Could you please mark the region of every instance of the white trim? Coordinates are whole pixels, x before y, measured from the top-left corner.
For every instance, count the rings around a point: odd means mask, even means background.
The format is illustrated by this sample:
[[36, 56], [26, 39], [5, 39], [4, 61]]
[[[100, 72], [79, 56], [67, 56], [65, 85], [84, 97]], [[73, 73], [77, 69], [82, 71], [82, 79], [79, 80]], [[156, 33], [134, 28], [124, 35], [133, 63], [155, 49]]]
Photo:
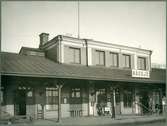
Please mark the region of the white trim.
[[69, 38], [71, 37], [67, 38], [64, 38], [64, 35], [62, 41], [70, 42], [78, 44], [78, 43], [81, 44], [85, 44], [85, 40], [79, 39]]
[[61, 50], [61, 63], [64, 63], [64, 45], [65, 44], [61, 43], [61, 48], [60, 46]]
[[58, 62], [61, 62], [61, 49], [60, 44], [61, 46], [61, 41], [57, 42], [59, 43], [58, 46], [58, 53], [59, 51], [58, 56]]
[[147, 54], [150, 54], [152, 52], [149, 50], [141, 49], [139, 48], [131, 47], [120, 45], [116, 45], [111, 43], [107, 43], [96, 41], [89, 41], [88, 39], [88, 44], [91, 46], [105, 47], [119, 49], [126, 50], [134, 52], [134, 51]]
[[134, 69], [137, 69], [137, 56], [135, 52], [134, 59]]
[[138, 56], [141, 57], [149, 57], [149, 54], [137, 53], [136, 54], [138, 58]]
[[99, 46], [95, 45], [88, 45], [88, 47], [101, 50], [109, 51], [114, 52], [118, 52], [119, 54], [120, 49], [116, 48], [118, 49], [110, 47]]
[[88, 51], [87, 49], [88, 53], [88, 59], [87, 57], [88, 61], [88, 66], [91, 65], [92, 65], [92, 48], [88, 47]]
[[62, 44], [70, 46], [76, 46], [81, 48], [82, 47], [86, 47], [84, 43], [77, 43], [69, 41], [62, 41]]

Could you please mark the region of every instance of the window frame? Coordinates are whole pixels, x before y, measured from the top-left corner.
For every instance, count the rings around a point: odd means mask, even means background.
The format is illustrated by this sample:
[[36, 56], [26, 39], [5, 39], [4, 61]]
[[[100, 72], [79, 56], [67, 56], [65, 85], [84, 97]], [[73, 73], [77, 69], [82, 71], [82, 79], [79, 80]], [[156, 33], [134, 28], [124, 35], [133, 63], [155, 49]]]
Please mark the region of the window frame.
[[[77, 87], [73, 87], [75, 88], [71, 88], [71, 96], [70, 94], [71, 98], [80, 98], [81, 98], [81, 88]], [[77, 93], [79, 93], [79, 97], [77, 95]], [[73, 94], [74, 92], [74, 96]]]
[[[53, 111], [57, 110], [58, 95], [58, 89], [54, 87], [47, 87], [45, 90], [46, 104], [46, 111]], [[49, 108], [47, 108], [48, 105]]]
[[[95, 50], [95, 54], [96, 52], [95, 57], [96, 58], [95, 61], [96, 61], [95, 64], [97, 66], [105, 66], [105, 51], [99, 50]], [[101, 64], [101, 59], [100, 54], [103, 54], [103, 64]], [[98, 58], [98, 62], [97, 64], [97, 60]]]
[[[70, 51], [70, 53], [73, 53], [71, 54], [72, 56], [70, 60], [70, 63], [75, 64], [81, 64], [81, 48], [73, 47], [69, 47]], [[79, 51], [79, 62], [76, 61], [76, 50]]]
[[[137, 57], [137, 68], [138, 68], [138, 70], [146, 70], [146, 57], [139, 56]], [[141, 62], [143, 60], [144, 61], [144, 69], [143, 66]], [[140, 59], [140, 62], [139, 62], [139, 59]], [[141, 59], [143, 59], [141, 60]]]
[[[111, 62], [110, 66], [113, 67], [119, 67], [119, 54], [116, 52], [111, 52], [109, 53], [110, 55], [110, 62]], [[112, 57], [116, 56], [116, 60], [115, 62], [115, 58]], [[115, 64], [116, 61], [116, 65]]]
[[[131, 55], [129, 54], [122, 54], [123, 58], [123, 67], [129, 69], [131, 68]], [[129, 66], [127, 68], [127, 62], [126, 58], [129, 57]]]
[[[125, 90], [123, 94], [123, 102], [124, 108], [131, 108], [133, 103], [133, 94], [132, 90]], [[126, 98], [126, 99], [125, 100], [125, 98]]]

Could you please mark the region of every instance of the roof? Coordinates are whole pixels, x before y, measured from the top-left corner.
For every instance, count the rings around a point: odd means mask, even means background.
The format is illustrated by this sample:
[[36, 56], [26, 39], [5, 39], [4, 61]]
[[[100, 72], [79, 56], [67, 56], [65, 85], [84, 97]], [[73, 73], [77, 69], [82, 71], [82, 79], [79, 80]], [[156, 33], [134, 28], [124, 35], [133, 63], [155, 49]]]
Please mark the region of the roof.
[[158, 69], [152, 69], [150, 76], [150, 78], [132, 78], [131, 75], [131, 70], [117, 69], [103, 68], [77, 65], [73, 65], [59, 64], [52, 61], [44, 57], [34, 56], [29, 56], [3, 52], [4, 53], [1, 53], [2, 64], [1, 62], [2, 68], [2, 75], [18, 76], [35, 77], [59, 78], [68, 78], [77, 79], [98, 80], [119, 81], [120, 81], [150, 83], [165, 83], [165, 75], [166, 70]]

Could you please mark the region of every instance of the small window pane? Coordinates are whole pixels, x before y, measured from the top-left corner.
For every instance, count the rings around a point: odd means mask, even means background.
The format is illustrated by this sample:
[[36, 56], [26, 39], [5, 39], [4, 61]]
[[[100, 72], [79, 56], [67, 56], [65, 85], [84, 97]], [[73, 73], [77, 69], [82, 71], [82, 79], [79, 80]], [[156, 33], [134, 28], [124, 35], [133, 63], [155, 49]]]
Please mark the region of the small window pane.
[[54, 90], [53, 91], [53, 96], [58, 96], [58, 91]]
[[80, 92], [76, 92], [76, 97], [80, 97]]
[[72, 91], [72, 97], [75, 97], [74, 91]]
[[27, 93], [27, 97], [32, 97], [33, 93], [32, 95], [32, 91], [28, 91]]
[[138, 69], [143, 70], [147, 69], [146, 68], [146, 59], [143, 57], [138, 57]]

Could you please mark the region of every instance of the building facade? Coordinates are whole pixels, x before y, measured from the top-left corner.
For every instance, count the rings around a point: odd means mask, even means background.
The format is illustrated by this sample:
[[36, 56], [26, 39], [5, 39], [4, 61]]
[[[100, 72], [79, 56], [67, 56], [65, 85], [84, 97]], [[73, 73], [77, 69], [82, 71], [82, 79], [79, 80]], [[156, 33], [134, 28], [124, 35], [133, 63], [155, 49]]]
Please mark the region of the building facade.
[[18, 55], [16, 54], [4, 52], [1, 53], [2, 61], [2, 88], [3, 100], [2, 104], [3, 110], [13, 115], [23, 115], [30, 116], [36, 119], [45, 118], [59, 118], [85, 116], [100, 116], [109, 115], [134, 114], [141, 115], [156, 112], [157, 106], [162, 106], [162, 97], [165, 96], [165, 69], [151, 69], [151, 57], [152, 51], [143, 49], [107, 43], [86, 39], [81, 39], [60, 35], [59, 35], [49, 41], [49, 33], [40, 33], [40, 43], [39, 48], [34, 48], [22, 47]]

